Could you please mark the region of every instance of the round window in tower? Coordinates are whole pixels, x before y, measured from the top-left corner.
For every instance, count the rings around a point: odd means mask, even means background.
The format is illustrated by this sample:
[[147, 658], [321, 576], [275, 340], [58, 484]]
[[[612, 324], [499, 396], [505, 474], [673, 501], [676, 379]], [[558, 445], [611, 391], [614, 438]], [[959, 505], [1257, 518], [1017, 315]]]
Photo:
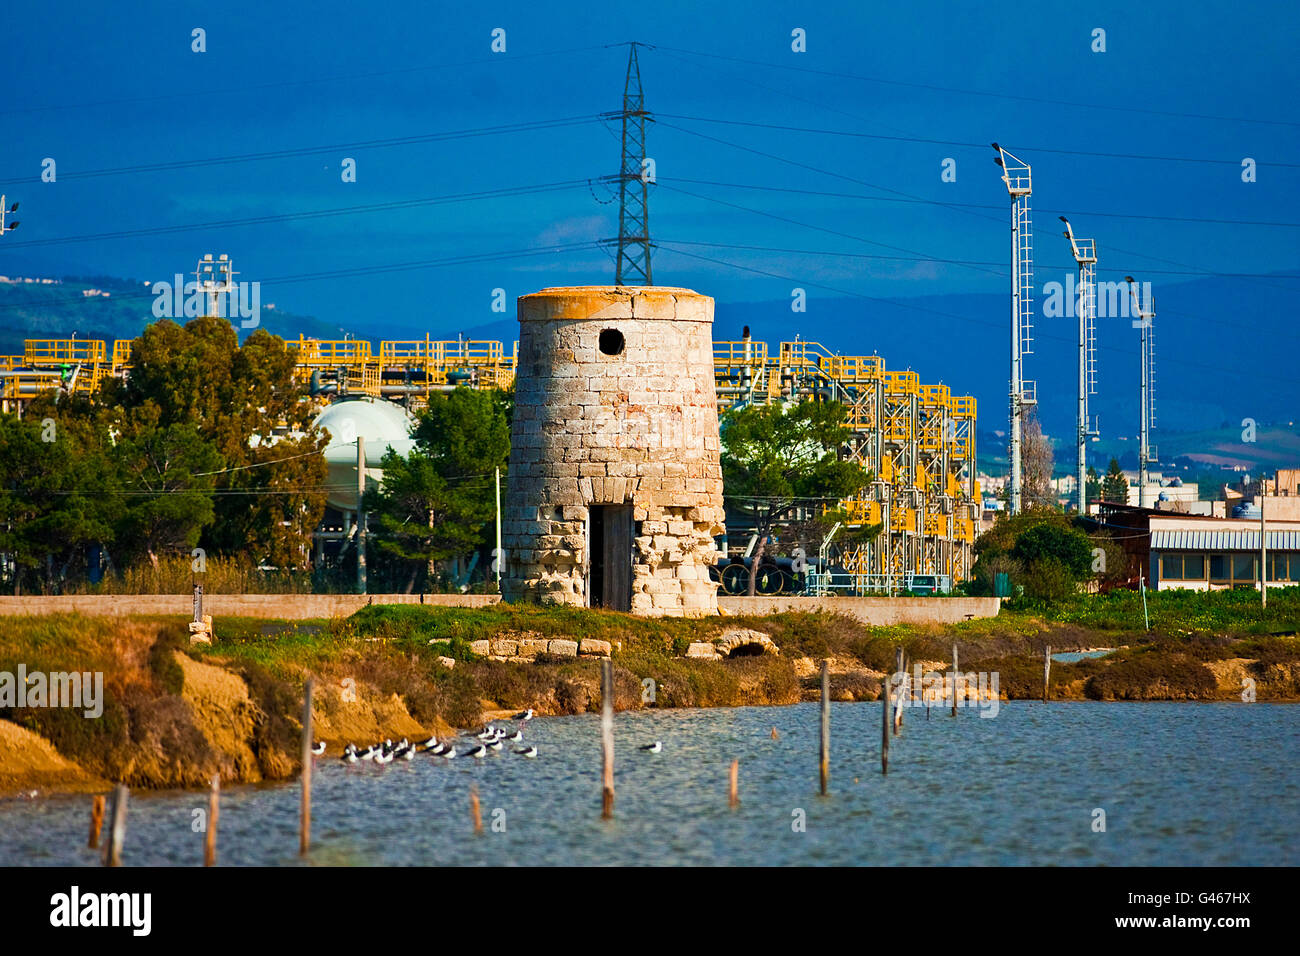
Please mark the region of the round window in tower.
[[604, 354], [614, 356], [622, 354], [625, 347], [625, 340], [622, 333], [614, 329], [605, 329], [600, 332], [598, 344], [600, 351]]

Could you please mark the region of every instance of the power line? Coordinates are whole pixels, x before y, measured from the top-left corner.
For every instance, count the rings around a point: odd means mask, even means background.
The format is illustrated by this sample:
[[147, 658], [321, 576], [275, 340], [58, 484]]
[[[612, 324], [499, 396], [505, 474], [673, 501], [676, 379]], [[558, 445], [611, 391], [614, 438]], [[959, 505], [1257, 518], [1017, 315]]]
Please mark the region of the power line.
[[[365, 276], [446, 266], [501, 261], [576, 251], [595, 251], [601, 248], [601, 243], [589, 240], [579, 242], [501, 252], [472, 254], [436, 259], [413, 260], [405, 262], [269, 277], [258, 281], [268, 283], [277, 282], [285, 284], [340, 278]], [[154, 298], [152, 291], [119, 295], [115, 298], [123, 300]], [[0, 304], [0, 310], [32, 307], [32, 303]], [[65, 301], [80, 301], [80, 296]]]
[[887, 85], [974, 96], [980, 96], [1079, 108], [1218, 121], [1294, 127], [1300, 126], [1297, 122], [1146, 109], [1134, 107], [1125, 107], [1002, 93], [992, 91], [943, 86], [881, 78], [843, 72], [816, 69], [664, 46], [648, 44], [652, 49], [660, 49], [698, 57], [736, 62], [759, 66], [765, 69], [781, 69], [790, 71]]
[[[822, 250], [811, 250], [702, 241], [676, 240], [668, 240], [679, 245], [693, 245], [743, 250], [777, 252], [787, 254], [923, 262], [969, 266], [984, 266], [999, 267], [1004, 263], [988, 261], [979, 261], [923, 256], [904, 257], [900, 256], [886, 256]], [[1220, 273], [1224, 277], [1241, 277], [1262, 276], [1282, 278], [1300, 278], [1300, 274], [1248, 274]], [[1144, 275], [1165, 275], [1194, 276], [1200, 274], [1167, 270], [1144, 269]], [[998, 275], [1006, 275], [1004, 269]]]
[[[811, 171], [863, 185], [927, 204], [954, 209], [965, 214], [1001, 223], [1003, 217], [976, 212], [969, 208], [944, 201], [926, 199], [829, 170], [760, 150], [731, 142], [664, 122], [662, 126], [673, 129], [723, 145], [728, 146]], [[1196, 269], [1197, 274], [1216, 276], [1220, 274], [1189, 263], [1164, 259], [1145, 253], [1110, 245], [1109, 249], [1143, 258]], [[1268, 285], [1273, 284], [1261, 281], [1264, 276], [1242, 273], [1235, 276]], [[1041, 235], [1036, 229], [1034, 235]], [[1272, 286], [1280, 289], [1284, 287]]]
[[[729, 202], [695, 193], [661, 183], [664, 188], [689, 196], [722, 205], [811, 229], [889, 249], [923, 257], [929, 260], [935, 259], [915, 250], [883, 243], [863, 237], [826, 228]], [[965, 263], [960, 263], [964, 267], [996, 275], [1000, 275], [986, 267]]]
[[[866, 201], [914, 204], [935, 204], [936, 200], [880, 196], [824, 190], [815, 190], [711, 180], [704, 180], [673, 177], [671, 181], [763, 191], [780, 192], [836, 198], [848, 198]], [[1042, 210], [1051, 214], [1073, 216], [1088, 216], [1140, 220], [1214, 224], [1247, 225], [1300, 228], [1300, 222], [1163, 216], [1154, 214], [1101, 212], [1093, 210], [1053, 209]], [[996, 211], [1004, 211], [1004, 205], [965, 203], [943, 203], [948, 206]]]
[[[906, 136], [891, 136], [851, 131], [783, 125], [656, 112], [656, 116], [682, 120], [794, 132], [798, 132], [866, 139], [987, 149], [989, 144], [961, 141], [945, 140]], [[1198, 157], [1161, 156], [1145, 154], [1095, 152], [1038, 146], [1019, 145], [1017, 151], [1029, 151], [1100, 158], [1133, 159], [1138, 160], [1227, 165], [1240, 168], [1241, 159], [1217, 159]], [[1300, 168], [1300, 164], [1290, 163], [1261, 163], [1257, 166], [1268, 166], [1280, 168]]]
[[[838, 288], [813, 281], [796, 278], [765, 270], [678, 249], [671, 243], [660, 241], [657, 245], [683, 256], [806, 286], [823, 289], [843, 295], [958, 320], [964, 323], [981, 325], [1000, 330], [1004, 328], [1002, 323], [985, 321], [945, 311], [917, 305], [901, 300], [880, 297]], [[1178, 364], [1210, 370], [1220, 376], [1226, 371], [1235, 371], [1215, 364], [1189, 362], [1185, 360], [1167, 359]], [[1252, 378], [1269, 378], [1292, 385], [1294, 379], [1264, 374], [1253, 369], [1247, 374]], [[1074, 340], [1041, 332], [1039, 337], [1064, 342], [1073, 342]], [[1112, 352], [1130, 354], [1127, 350], [1116, 347], [1098, 346]], [[1244, 376], [1248, 373], [1238, 373]]]
[[490, 64], [494, 65], [552, 56], [568, 55], [604, 49], [622, 44], [586, 46], [560, 50], [508, 55], [494, 54], [491, 58], [453, 63], [442, 62], [431, 65], [390, 70], [338, 75], [223, 88], [210, 90], [158, 94], [140, 97], [129, 97], [73, 104], [49, 104], [41, 106], [16, 107], [0, 110], [0, 115], [49, 111], [69, 110], [181, 98], [189, 99], [333, 82], [343, 82], [449, 69], [456, 69]]
[[[60, 172], [61, 179], [75, 179], [233, 164], [321, 154], [344, 150], [379, 148], [447, 141], [482, 136], [562, 128], [599, 121], [599, 114], [535, 121], [381, 139], [220, 156], [81, 171]], [[29, 175], [0, 180], [0, 185], [13, 185], [32, 181], [33, 177]]]
[[6, 248], [41, 246], [183, 232], [192, 230], [222, 228], [293, 221], [453, 203], [457, 202], [559, 191], [589, 184], [589, 180], [579, 179], [530, 186], [510, 187], [474, 192], [358, 205], [308, 211], [173, 225], [38, 239], [6, 243]]

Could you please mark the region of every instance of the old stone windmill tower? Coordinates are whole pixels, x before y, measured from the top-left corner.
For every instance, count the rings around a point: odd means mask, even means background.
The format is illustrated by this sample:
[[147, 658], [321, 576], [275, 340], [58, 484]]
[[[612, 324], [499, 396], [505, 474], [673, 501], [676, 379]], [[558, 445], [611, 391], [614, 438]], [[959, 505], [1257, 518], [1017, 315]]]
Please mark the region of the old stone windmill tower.
[[717, 612], [716, 587], [707, 571], [717, 557], [713, 537], [722, 533], [724, 518], [712, 342], [713, 299], [682, 288], [595, 286], [547, 289], [518, 299], [519, 347], [509, 475], [502, 530], [505, 566], [502, 584], [506, 600], [607, 608], [651, 615], [698, 616]]

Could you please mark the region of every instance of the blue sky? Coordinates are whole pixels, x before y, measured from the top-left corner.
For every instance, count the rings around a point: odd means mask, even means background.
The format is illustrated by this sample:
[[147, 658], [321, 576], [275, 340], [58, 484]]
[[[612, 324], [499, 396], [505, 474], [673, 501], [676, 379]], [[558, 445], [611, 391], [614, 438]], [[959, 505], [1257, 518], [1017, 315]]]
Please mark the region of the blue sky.
[[[59, 3], [5, 5], [0, 188], [22, 203], [22, 229], [0, 242], [0, 274], [159, 277], [192, 270], [202, 252], [230, 252], [245, 280], [263, 280], [262, 301], [361, 330], [376, 340], [425, 329], [442, 334], [493, 322], [492, 289], [514, 296], [548, 285], [613, 281], [612, 256], [601, 248], [513, 260], [337, 277], [337, 271], [520, 250], [613, 237], [618, 213], [607, 186], [584, 182], [618, 170], [617, 125], [584, 120], [620, 106], [627, 40], [639, 40], [647, 107], [660, 116], [648, 135], [659, 181], [650, 194], [657, 283], [690, 286], [725, 303], [788, 300], [793, 285], [810, 289], [804, 337], [818, 338], [816, 301], [837, 291], [881, 298], [999, 293], [1006, 289], [1006, 194], [987, 143], [996, 139], [1033, 164], [1038, 286], [1073, 267], [1055, 216], [1068, 210], [1079, 235], [1097, 237], [1102, 280], [1136, 274], [1161, 290], [1207, 272], [1297, 274], [1297, 228], [1120, 216], [1300, 222], [1298, 9], [1292, 4], [833, 4], [809, 11], [787, 3], [358, 4], [327, 1], [309, 4], [122, 3], [95, 9]], [[256, 224], [41, 245], [43, 240], [378, 204], [571, 181], [579, 183], [554, 192]], [[1298, 279], [1239, 277], [1244, 320], [1280, 336], [1295, 335], [1295, 313], [1250, 315], [1251, 292], [1297, 289]], [[577, 125], [373, 148], [360, 143], [567, 118]], [[322, 153], [81, 177], [88, 171], [322, 147]], [[1079, 155], [1117, 153], [1218, 160], [1201, 163]], [[56, 159], [58, 182], [38, 181], [44, 157]], [[1242, 158], [1258, 161], [1258, 182], [1241, 182]], [[357, 183], [341, 182], [340, 162], [357, 159]], [[207, 53], [191, 52], [192, 28], [206, 29]], [[506, 53], [490, 52], [492, 29], [506, 30]], [[957, 182], [941, 182], [943, 159], [956, 159]], [[807, 52], [791, 51], [792, 29], [806, 30]], [[834, 130], [868, 137], [777, 130], [773, 126]], [[1093, 29], [1106, 30], [1106, 52], [1091, 51]], [[291, 283], [279, 278], [310, 273], [328, 277]], [[1000, 345], [987, 360], [1005, 363]]]

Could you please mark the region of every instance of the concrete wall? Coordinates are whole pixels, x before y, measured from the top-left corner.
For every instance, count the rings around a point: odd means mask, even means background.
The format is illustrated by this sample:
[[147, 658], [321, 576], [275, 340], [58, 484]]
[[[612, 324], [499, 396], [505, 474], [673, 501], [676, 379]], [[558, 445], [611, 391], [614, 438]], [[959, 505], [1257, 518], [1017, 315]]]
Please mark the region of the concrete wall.
[[[970, 617], [996, 617], [1000, 606], [999, 598], [773, 597], [747, 597], [719, 596], [718, 604], [725, 613], [758, 615], [790, 611], [824, 611], [846, 614], [872, 625], [907, 623], [955, 623]], [[223, 615], [289, 619], [329, 618], [349, 615], [373, 600], [374, 604], [420, 604], [420, 595], [232, 595], [212, 594], [205, 596], [204, 611], [218, 622]], [[85, 595], [61, 597], [34, 596], [26, 597], [0, 596], [0, 616], [75, 612], [93, 616], [160, 615], [192, 616], [191, 595]], [[498, 603], [499, 595], [425, 594], [425, 605], [468, 607], [483, 607]]]
[[[374, 604], [420, 604], [419, 594], [351, 595], [207, 594], [204, 599], [204, 613], [218, 620], [223, 616], [240, 616], [291, 619], [327, 618], [350, 615], [373, 600]], [[75, 612], [95, 616], [146, 615], [182, 615], [188, 619], [193, 615], [193, 600], [190, 594], [178, 595], [108, 595], [0, 597], [0, 615], [25, 615]], [[422, 603], [439, 606], [480, 607], [498, 603], [499, 595], [425, 594]]]
[[807, 597], [719, 596], [718, 601], [721, 611], [733, 614], [767, 614], [791, 611], [813, 612], [820, 611], [844, 614], [871, 625], [887, 625], [907, 623], [955, 623], [971, 618], [996, 617], [1002, 600], [995, 597], [914, 598], [910, 597]]

